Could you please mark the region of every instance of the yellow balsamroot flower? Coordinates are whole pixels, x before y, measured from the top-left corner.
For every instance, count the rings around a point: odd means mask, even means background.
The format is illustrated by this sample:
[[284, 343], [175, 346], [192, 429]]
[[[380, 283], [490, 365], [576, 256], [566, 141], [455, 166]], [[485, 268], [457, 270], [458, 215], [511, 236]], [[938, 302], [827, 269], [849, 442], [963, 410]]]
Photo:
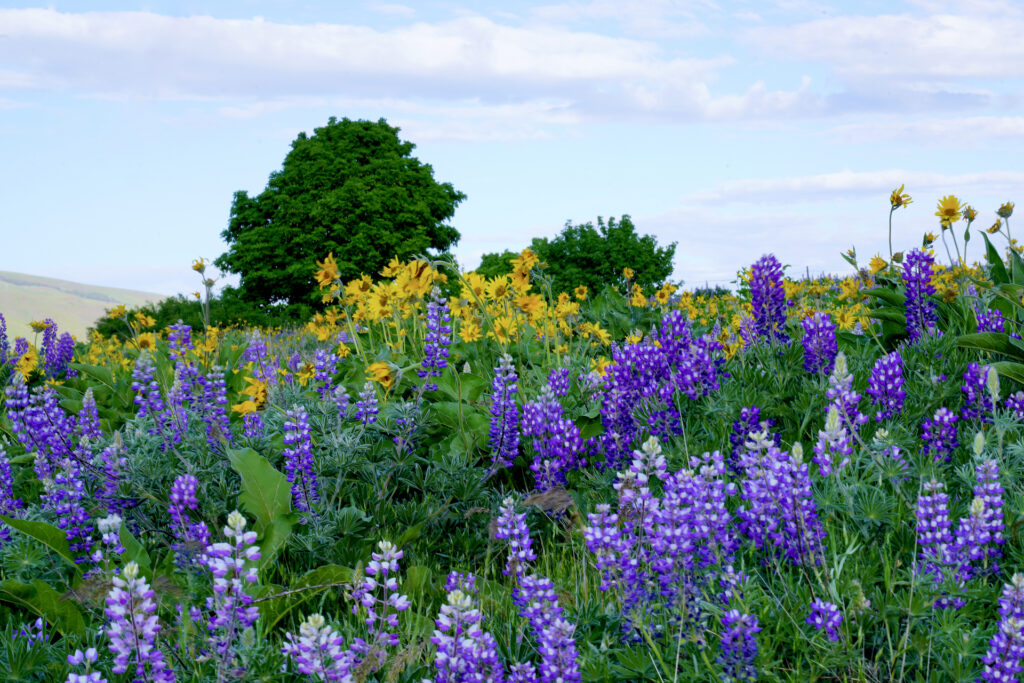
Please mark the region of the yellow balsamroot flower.
[[377, 361], [366, 368], [366, 378], [370, 380], [378, 383], [385, 388], [389, 388], [394, 384], [395, 378], [390, 365], [386, 362], [382, 361]]
[[486, 295], [489, 300], [498, 301], [505, 299], [509, 294], [509, 278], [506, 276], [498, 276], [487, 282], [486, 289]]
[[32, 329], [37, 333], [41, 332], [49, 328], [51, 323], [47, 321], [31, 321], [29, 324]]
[[524, 293], [529, 290], [532, 286], [530, 282], [530, 270], [515, 270], [510, 276], [512, 288], [517, 292]]
[[320, 289], [330, 287], [340, 276], [339, 270], [336, 262], [333, 256], [333, 252], [330, 252], [326, 258], [321, 262], [317, 260], [316, 264], [318, 269], [315, 275], [317, 281]]
[[538, 294], [522, 295], [516, 298], [516, 304], [522, 311], [532, 318], [542, 311], [545, 306], [545, 300]]
[[985, 231], [989, 234], [993, 234], [998, 233], [1002, 226], [1002, 219], [997, 219], [993, 225]]
[[38, 366], [39, 358], [38, 353], [33, 345], [29, 345], [28, 349], [19, 359], [15, 365], [16, 370], [21, 373], [22, 376], [27, 378]]
[[627, 267], [623, 269], [623, 276], [626, 280], [630, 280], [634, 277], [635, 273], [633, 269]]
[[250, 385], [241, 391], [242, 394], [249, 396], [257, 408], [261, 408], [267, 401], [267, 383], [248, 376], [243, 378]]
[[459, 329], [459, 336], [464, 342], [471, 343], [480, 339], [482, 334], [479, 324], [475, 320], [467, 319], [462, 322]]
[[350, 348], [346, 343], [341, 343], [336, 351], [336, 355], [340, 358], [345, 358], [349, 356], [351, 352]]
[[156, 348], [156, 338], [155, 334], [151, 332], [138, 334], [138, 338], [134, 340], [136, 347], [140, 350], [149, 350], [151, 351]]
[[565, 354], [569, 352], [569, 348], [568, 344], [561, 344], [554, 347], [553, 351], [557, 354]]
[[533, 251], [529, 248], [525, 248], [520, 254], [518, 258], [512, 259], [511, 264], [514, 270], [521, 270], [527, 272], [539, 263], [539, 259]]
[[677, 290], [677, 286], [667, 283], [666, 283], [656, 292], [655, 297], [658, 302], [663, 305], [668, 304], [669, 300], [673, 293]]
[[633, 345], [637, 344], [641, 341], [643, 337], [643, 333], [639, 330], [635, 330], [629, 334], [625, 337], [625, 341], [629, 344]]
[[137, 312], [135, 316], [135, 322], [140, 328], [153, 327], [156, 323], [155, 319], [151, 316], [148, 315], [141, 312]]
[[904, 186], [902, 183], [899, 188], [893, 191], [890, 197], [891, 207], [894, 210], [912, 203], [912, 200], [909, 194], [904, 193]]
[[1015, 206], [1015, 204], [1011, 202], [1007, 202], [1001, 205], [997, 211], [997, 215], [1004, 219], [1011, 217]]
[[256, 402], [250, 399], [234, 405], [232, 406], [231, 410], [242, 415], [256, 412], [258, 409]]
[[123, 318], [127, 313], [127, 309], [125, 305], [121, 304], [114, 307], [108, 310], [107, 315], [108, 319], [116, 319]]
[[197, 300], [201, 299], [201, 295], [200, 292], [196, 291], [192, 293], [192, 294], [196, 300]]
[[351, 305], [355, 304], [363, 300], [371, 290], [373, 286], [372, 280], [367, 274], [362, 274], [359, 278], [352, 280], [345, 284], [344, 290], [346, 298], [346, 304]]
[[974, 208], [969, 205], [965, 205], [962, 211], [963, 217], [967, 220], [969, 224], [973, 222], [977, 217], [978, 213]]
[[574, 293], [575, 298], [579, 301], [585, 301], [588, 297], [588, 289], [585, 285], [580, 285], [575, 288]]
[[632, 290], [630, 303], [634, 306], [639, 307], [645, 307], [648, 303], [646, 296], [644, 295], [643, 288], [638, 284], [634, 284]]
[[397, 276], [404, 266], [404, 263], [394, 256], [384, 268], [380, 272], [380, 276], [388, 278], [393, 278]]
[[301, 366], [296, 374], [296, 378], [301, 386], [305, 387], [308, 383], [310, 379], [312, 379], [316, 371], [313, 363], [307, 362]]
[[590, 365], [590, 369], [596, 372], [603, 377], [607, 375], [607, 370], [615, 363], [602, 356], [592, 360]]
[[873, 275], [877, 273], [886, 268], [887, 264], [885, 260], [879, 255], [875, 255], [869, 262], [869, 267]]
[[960, 201], [955, 195], [949, 195], [939, 200], [935, 215], [940, 218], [940, 222], [944, 227], [948, 227], [961, 219], [962, 206]]
[[193, 261], [191, 268], [198, 273], [203, 274], [206, 267], [206, 263], [204, 258], [200, 258]]
[[503, 345], [517, 339], [519, 334], [519, 323], [514, 316], [501, 315], [493, 320], [493, 330], [488, 332], [488, 336], [494, 339]]

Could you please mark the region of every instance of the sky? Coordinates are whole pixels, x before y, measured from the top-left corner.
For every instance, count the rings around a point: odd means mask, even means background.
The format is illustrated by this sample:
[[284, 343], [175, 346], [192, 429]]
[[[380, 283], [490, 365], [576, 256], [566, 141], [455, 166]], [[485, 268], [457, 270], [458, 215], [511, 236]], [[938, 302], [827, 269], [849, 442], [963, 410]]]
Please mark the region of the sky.
[[[234, 191], [261, 192], [300, 131], [309, 133], [332, 117], [389, 121], [436, 177], [468, 195], [450, 222], [462, 233], [454, 254], [469, 269], [483, 253], [524, 248], [534, 236], [554, 237], [566, 224], [629, 214], [640, 232], [677, 245], [674, 282], [729, 285], [739, 269], [772, 252], [795, 274], [850, 272], [839, 253], [855, 246], [862, 261], [888, 250], [889, 193], [902, 184], [914, 201], [892, 217], [895, 250], [917, 247], [924, 231], [937, 231], [936, 201], [953, 193], [980, 211], [976, 227], [989, 227], [1000, 203], [1024, 200], [1024, 3], [1014, 0], [816, 2], [812, 0], [569, 0], [481, 2], [267, 1], [260, 0], [12, 3], [0, 1], [0, 269], [165, 294], [199, 290], [192, 259], [220, 255]], [[968, 257], [981, 257], [979, 237]]]

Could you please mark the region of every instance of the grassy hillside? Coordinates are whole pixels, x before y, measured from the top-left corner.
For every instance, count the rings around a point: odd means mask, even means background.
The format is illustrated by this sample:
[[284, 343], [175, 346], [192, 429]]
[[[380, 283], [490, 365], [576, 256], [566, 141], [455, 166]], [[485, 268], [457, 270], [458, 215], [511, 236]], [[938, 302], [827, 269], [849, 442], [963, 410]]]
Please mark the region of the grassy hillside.
[[119, 304], [132, 306], [163, 299], [163, 295], [117, 288], [97, 286], [4, 271], [0, 271], [0, 311], [7, 320], [9, 338], [26, 335], [31, 341], [34, 334], [28, 325], [30, 321], [49, 317], [56, 321], [60, 330], [70, 332], [78, 338], [84, 338], [87, 328], [109, 308]]

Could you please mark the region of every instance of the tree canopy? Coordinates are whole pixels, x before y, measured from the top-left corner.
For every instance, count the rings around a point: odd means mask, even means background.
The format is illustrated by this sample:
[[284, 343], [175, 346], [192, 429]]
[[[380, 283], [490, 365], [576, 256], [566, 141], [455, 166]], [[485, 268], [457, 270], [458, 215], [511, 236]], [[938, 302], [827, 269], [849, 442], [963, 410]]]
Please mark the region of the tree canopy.
[[333, 252], [342, 280], [379, 272], [394, 256], [404, 260], [431, 250], [446, 251], [460, 239], [457, 230], [446, 223], [465, 196], [450, 184], [435, 181], [432, 167], [410, 155], [415, 146], [398, 138], [399, 129], [386, 123], [331, 118], [325, 127], [316, 128], [312, 137], [302, 133], [294, 140], [280, 170], [272, 173], [264, 191], [251, 198], [245, 190], [234, 193], [228, 228], [221, 233], [230, 248], [214, 262], [221, 270], [242, 276], [237, 293], [244, 300], [264, 306], [282, 303], [291, 305], [308, 304], [319, 301], [314, 275], [317, 260]]
[[[676, 242], [660, 248], [652, 235], [639, 236], [629, 215], [623, 215], [620, 221], [611, 216], [606, 223], [602, 217], [598, 217], [596, 226], [591, 222], [573, 225], [569, 220], [560, 234], [554, 238], [534, 238], [530, 246], [541, 261], [547, 264], [547, 272], [553, 279], [554, 292], [569, 291], [580, 285], [588, 287], [589, 291], [596, 294], [606, 286], [624, 283], [623, 270], [628, 267], [634, 271], [632, 281], [646, 288], [659, 285], [672, 275]], [[490, 277], [511, 271], [510, 260], [517, 255], [507, 250], [502, 254], [485, 254], [478, 271]]]

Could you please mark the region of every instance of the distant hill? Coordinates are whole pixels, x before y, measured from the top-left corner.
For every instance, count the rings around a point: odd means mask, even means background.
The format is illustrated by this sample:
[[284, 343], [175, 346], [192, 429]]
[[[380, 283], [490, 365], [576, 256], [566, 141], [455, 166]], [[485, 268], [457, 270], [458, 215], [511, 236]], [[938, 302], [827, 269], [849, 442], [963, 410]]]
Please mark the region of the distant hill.
[[4, 271], [0, 271], [0, 310], [7, 322], [9, 341], [21, 335], [33, 342], [35, 334], [28, 325], [30, 321], [51, 318], [56, 322], [60, 332], [69, 332], [80, 340], [84, 340], [86, 331], [106, 310], [120, 304], [136, 306], [165, 299], [164, 295], [117, 288], [97, 286]]

